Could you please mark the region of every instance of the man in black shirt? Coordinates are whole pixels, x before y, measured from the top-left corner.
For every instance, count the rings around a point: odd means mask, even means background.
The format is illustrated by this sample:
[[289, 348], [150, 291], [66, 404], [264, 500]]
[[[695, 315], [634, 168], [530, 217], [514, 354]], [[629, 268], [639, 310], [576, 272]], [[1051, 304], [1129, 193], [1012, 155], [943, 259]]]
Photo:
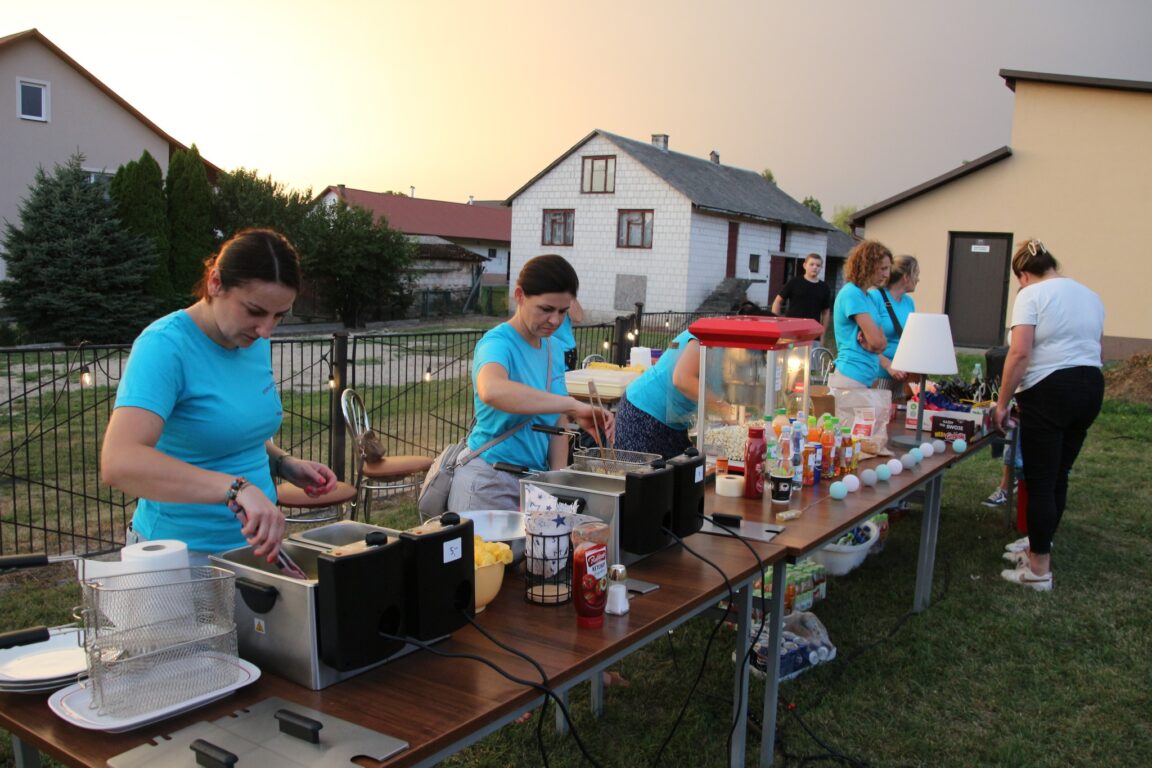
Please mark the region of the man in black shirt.
[[[810, 253], [804, 261], [804, 273], [789, 280], [775, 298], [771, 307], [773, 314], [818, 320], [826, 329], [832, 305], [832, 296], [830, 288], [819, 277], [823, 262], [822, 257], [815, 253]], [[787, 310], [783, 309], [787, 301]]]

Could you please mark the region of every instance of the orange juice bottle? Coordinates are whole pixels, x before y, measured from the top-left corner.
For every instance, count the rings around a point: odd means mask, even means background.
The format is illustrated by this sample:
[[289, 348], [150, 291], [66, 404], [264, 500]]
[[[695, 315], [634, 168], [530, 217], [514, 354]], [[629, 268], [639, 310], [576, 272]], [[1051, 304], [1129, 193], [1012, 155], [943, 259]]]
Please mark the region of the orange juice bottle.
[[826, 428], [822, 432], [820, 441], [823, 447], [823, 459], [822, 475], [823, 479], [833, 479], [837, 476], [838, 460], [838, 448], [835, 430]]

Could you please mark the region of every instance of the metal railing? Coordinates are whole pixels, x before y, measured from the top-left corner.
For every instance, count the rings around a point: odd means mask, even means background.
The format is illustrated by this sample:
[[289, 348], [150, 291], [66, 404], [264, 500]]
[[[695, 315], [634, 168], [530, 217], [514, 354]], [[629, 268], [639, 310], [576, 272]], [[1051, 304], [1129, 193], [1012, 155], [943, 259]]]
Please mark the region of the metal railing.
[[[99, 452], [130, 345], [84, 345], [77, 347], [0, 349], [0, 555], [39, 551], [52, 554], [93, 553], [121, 548], [134, 499], [99, 482]], [[353, 447], [348, 444], [339, 404], [344, 388], [353, 387], [361, 394], [374, 429], [380, 433], [388, 454], [435, 454], [464, 435], [473, 417], [473, 396], [470, 375], [473, 349], [484, 332], [475, 329], [411, 333], [347, 333], [273, 338], [272, 362], [285, 412], [277, 443], [293, 454], [329, 464], [341, 479], [350, 474]], [[698, 315], [686, 313], [644, 314], [638, 312], [608, 324], [576, 327], [579, 360], [592, 353], [625, 364], [634, 343], [661, 349]], [[221, 425], [220, 439], [227, 439], [226, 425]]]

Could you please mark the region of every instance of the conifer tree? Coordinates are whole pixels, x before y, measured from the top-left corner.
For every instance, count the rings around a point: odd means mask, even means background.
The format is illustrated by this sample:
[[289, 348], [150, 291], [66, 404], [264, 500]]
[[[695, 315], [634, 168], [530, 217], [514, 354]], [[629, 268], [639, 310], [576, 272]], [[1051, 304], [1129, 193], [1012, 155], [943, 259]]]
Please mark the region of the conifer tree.
[[116, 205], [117, 216], [128, 230], [147, 237], [154, 245], [156, 254], [155, 267], [148, 288], [160, 306], [169, 307], [174, 299], [169, 267], [170, 253], [167, 212], [163, 175], [159, 164], [148, 151], [144, 150], [140, 158], [119, 167], [110, 184], [109, 191]]
[[214, 251], [215, 241], [211, 222], [212, 208], [212, 194], [203, 162], [195, 145], [189, 149], [176, 151], [171, 157], [166, 182], [169, 234], [171, 252], [170, 271], [173, 289], [183, 304], [188, 299], [202, 274], [204, 260]]
[[0, 283], [0, 292], [6, 311], [22, 329], [29, 341], [75, 343], [85, 340], [94, 343], [130, 342], [155, 314], [155, 307], [145, 289], [154, 263], [154, 248], [147, 238], [128, 231], [115, 216], [115, 206], [102, 187], [91, 182], [89, 173], [83, 170], [83, 155], [76, 153], [50, 175], [40, 168], [19, 209], [19, 224], [6, 223], [4, 241], [8, 278]]

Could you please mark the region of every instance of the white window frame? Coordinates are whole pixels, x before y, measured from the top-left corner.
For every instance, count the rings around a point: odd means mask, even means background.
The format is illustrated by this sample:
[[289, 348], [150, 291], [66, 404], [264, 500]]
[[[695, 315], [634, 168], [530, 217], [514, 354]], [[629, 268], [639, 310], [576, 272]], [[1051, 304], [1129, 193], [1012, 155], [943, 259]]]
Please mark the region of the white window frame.
[[[17, 82], [16, 96], [17, 100], [17, 112], [21, 119], [37, 122], [50, 122], [50, 83], [47, 81], [18, 77]], [[42, 98], [41, 104], [43, 115], [29, 115], [24, 113], [23, 91], [25, 86], [37, 87], [41, 90]]]

